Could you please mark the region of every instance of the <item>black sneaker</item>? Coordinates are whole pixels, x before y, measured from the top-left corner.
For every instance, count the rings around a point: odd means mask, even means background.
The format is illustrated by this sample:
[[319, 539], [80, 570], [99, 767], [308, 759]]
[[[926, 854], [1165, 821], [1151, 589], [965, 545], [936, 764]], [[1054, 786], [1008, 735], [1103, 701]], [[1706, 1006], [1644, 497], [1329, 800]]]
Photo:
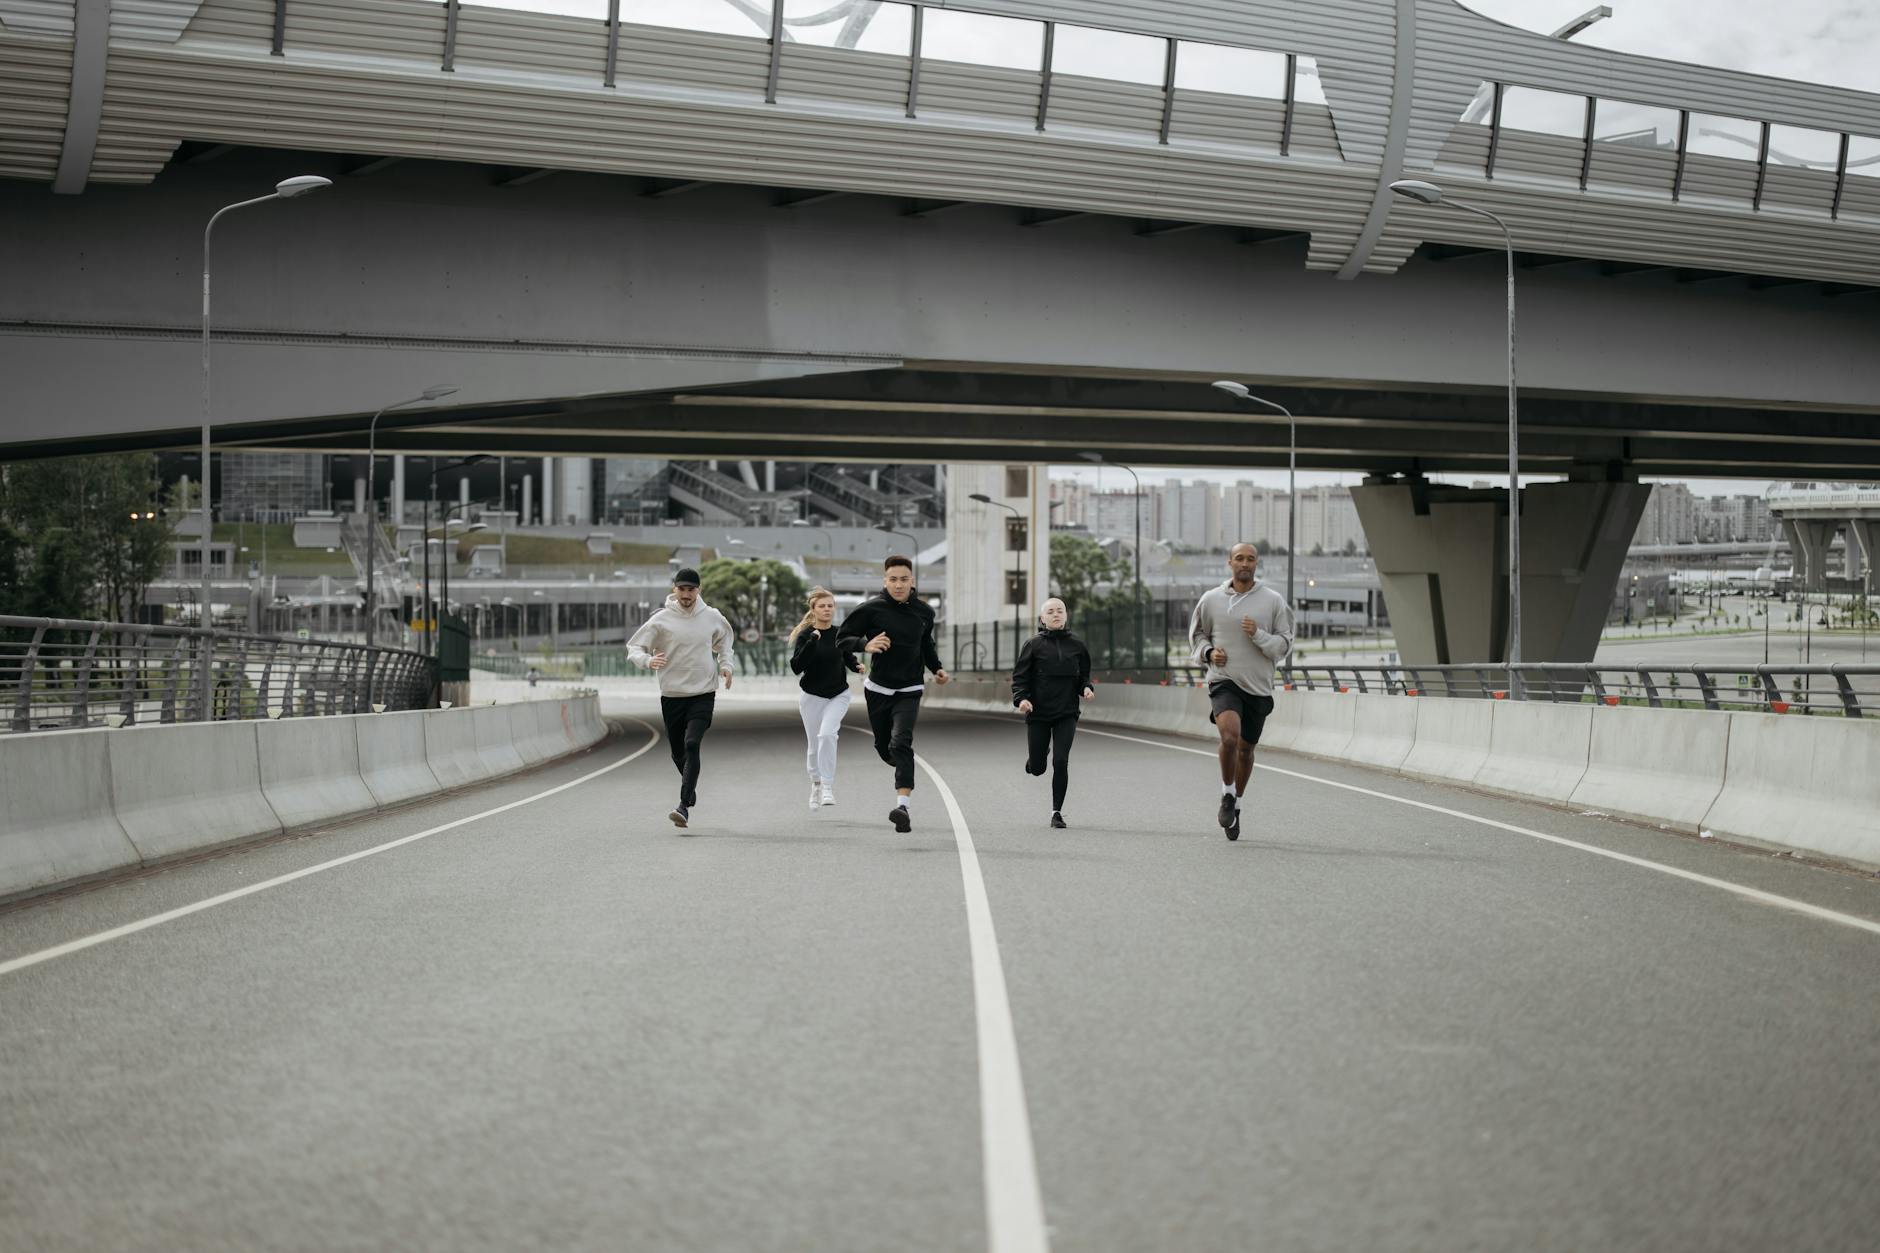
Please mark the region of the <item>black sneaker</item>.
[[907, 806], [897, 805], [890, 810], [890, 821], [898, 833], [908, 833], [911, 829], [911, 817]]
[[680, 805], [673, 808], [669, 814], [670, 819], [676, 827], [683, 829], [688, 827], [689, 817], [688, 806]]
[[1226, 838], [1230, 841], [1236, 841], [1240, 838], [1241, 830], [1241, 815], [1237, 807], [1233, 814], [1231, 824], [1225, 828]]
[[1067, 825], [1060, 812], [1054, 811], [1051, 816], [1049, 825], [1053, 828], [1058, 829], [1066, 829]]
[[1225, 829], [1237, 821], [1237, 811], [1238, 807], [1236, 799], [1231, 793], [1224, 793], [1218, 815], [1218, 825]]

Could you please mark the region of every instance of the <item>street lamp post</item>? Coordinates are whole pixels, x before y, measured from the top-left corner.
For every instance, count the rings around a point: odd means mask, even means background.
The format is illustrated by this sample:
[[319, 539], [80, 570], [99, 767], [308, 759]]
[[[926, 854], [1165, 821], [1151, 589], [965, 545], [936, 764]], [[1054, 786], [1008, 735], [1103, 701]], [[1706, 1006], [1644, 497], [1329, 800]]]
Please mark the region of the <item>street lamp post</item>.
[[[430, 520], [432, 507], [436, 502], [437, 475], [442, 471], [465, 468], [489, 460], [488, 454], [476, 454], [439, 463], [433, 458], [428, 480], [424, 519], [424, 607], [428, 653], [437, 656], [437, 622], [431, 607], [435, 599], [432, 594], [430, 567]], [[449, 557], [445, 549], [445, 540], [439, 540], [444, 587], [443, 591], [447, 595]], [[453, 505], [441, 514], [441, 518], [448, 519], [449, 512], [460, 506]], [[448, 537], [448, 524], [446, 520], [443, 529]]]
[[450, 385], [435, 385], [427, 388], [418, 396], [384, 406], [374, 414], [369, 424], [369, 445], [366, 479], [368, 497], [367, 524], [367, 578], [366, 601], [367, 615], [366, 642], [369, 647], [374, 643], [376, 618], [374, 597], [374, 573], [376, 562], [378, 534], [374, 469], [376, 446], [376, 424], [385, 412], [412, 404], [437, 399], [454, 393], [458, 388]]
[[[210, 561], [212, 539], [211, 510], [212, 493], [211, 436], [212, 375], [211, 370], [211, 256], [212, 232], [217, 221], [227, 213], [279, 199], [292, 199], [331, 185], [331, 179], [317, 176], [297, 176], [279, 182], [271, 194], [224, 206], [212, 215], [205, 227], [203, 242], [201, 366], [202, 379], [201, 470], [200, 497], [202, 520], [200, 545], [201, 573], [201, 600], [200, 625], [206, 629], [212, 627]], [[207, 720], [211, 717], [212, 669], [205, 658], [200, 679], [200, 719]]]
[[1511, 696], [1519, 700], [1524, 694], [1518, 667], [1521, 663], [1520, 521], [1516, 337], [1515, 258], [1511, 232], [1503, 218], [1484, 208], [1447, 198], [1440, 187], [1427, 181], [1405, 179], [1389, 184], [1392, 191], [1405, 198], [1427, 206], [1448, 207], [1490, 220], [1501, 230], [1505, 245], [1507, 269], [1507, 330], [1509, 515], [1510, 636], [1508, 654]]
[[1294, 605], [1294, 585], [1297, 543], [1296, 538], [1296, 419], [1290, 410], [1279, 404], [1255, 395], [1244, 385], [1233, 381], [1224, 380], [1215, 382], [1213, 386], [1238, 398], [1283, 413], [1288, 421], [1289, 435], [1288, 489], [1289, 499], [1288, 522], [1288, 552], [1286, 600], [1289, 607]]
[[[994, 500], [986, 493], [971, 493], [968, 498], [981, 504], [997, 506], [1006, 510], [1013, 515], [1014, 519], [1022, 520], [1023, 515], [1017, 508], [1006, 503]], [[1015, 596], [1012, 602], [1014, 617], [1014, 657], [1023, 642], [1023, 635], [1021, 613], [1021, 597]], [[1018, 548], [1013, 548], [1012, 591], [1016, 593], [1019, 585], [1020, 573]]]
[[1139, 477], [1132, 467], [1124, 463], [1106, 461], [1102, 453], [1087, 451], [1079, 454], [1080, 458], [1099, 465], [1107, 464], [1117, 466], [1130, 473], [1134, 484], [1135, 546], [1132, 552], [1132, 560], [1134, 568], [1135, 613], [1137, 629], [1136, 634], [1136, 663], [1140, 665], [1143, 640], [1143, 620], [1141, 566], [1141, 507], [1142, 497]]

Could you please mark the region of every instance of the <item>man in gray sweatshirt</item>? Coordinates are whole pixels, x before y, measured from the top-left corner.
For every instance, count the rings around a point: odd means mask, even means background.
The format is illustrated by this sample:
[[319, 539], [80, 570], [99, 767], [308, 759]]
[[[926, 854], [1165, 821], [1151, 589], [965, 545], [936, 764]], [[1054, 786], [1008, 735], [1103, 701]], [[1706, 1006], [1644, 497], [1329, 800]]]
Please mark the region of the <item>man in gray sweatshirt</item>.
[[1229, 581], [1202, 594], [1195, 608], [1189, 633], [1195, 662], [1205, 666], [1211, 713], [1220, 741], [1219, 756], [1223, 793], [1217, 821], [1231, 841], [1240, 836], [1240, 804], [1254, 764], [1254, 751], [1265, 721], [1274, 708], [1274, 668], [1290, 654], [1295, 630], [1292, 610], [1278, 590], [1256, 578], [1258, 554], [1253, 544], [1237, 544], [1229, 553]]
[[627, 641], [628, 661], [657, 672], [661, 694], [661, 708], [672, 758], [681, 776], [680, 801], [670, 812], [671, 821], [679, 828], [687, 828], [691, 809], [697, 802], [696, 786], [700, 767], [700, 743], [711, 724], [719, 679], [727, 691], [733, 685], [733, 629], [721, 613], [703, 602], [699, 592], [699, 574], [690, 568], [678, 570], [664, 608], [654, 613]]

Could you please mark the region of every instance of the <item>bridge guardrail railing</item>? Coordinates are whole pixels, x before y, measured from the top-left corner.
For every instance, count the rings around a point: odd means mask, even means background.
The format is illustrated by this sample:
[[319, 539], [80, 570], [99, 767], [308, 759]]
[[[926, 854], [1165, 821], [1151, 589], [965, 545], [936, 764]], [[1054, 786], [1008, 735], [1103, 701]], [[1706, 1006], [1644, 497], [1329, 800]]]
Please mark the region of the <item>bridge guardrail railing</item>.
[[[436, 684], [436, 661], [417, 652], [332, 641], [247, 635], [213, 630], [0, 615], [0, 733], [102, 726], [127, 726], [194, 721], [314, 716], [430, 707]], [[206, 665], [212, 672], [206, 711], [200, 674]]]
[[1596, 663], [1525, 663], [1521, 665], [1291, 665], [1285, 682], [1295, 688], [1480, 699], [1523, 699], [1554, 702], [1836, 715], [1854, 718], [1880, 714], [1880, 667], [1837, 663], [1829, 665], [1612, 665]]

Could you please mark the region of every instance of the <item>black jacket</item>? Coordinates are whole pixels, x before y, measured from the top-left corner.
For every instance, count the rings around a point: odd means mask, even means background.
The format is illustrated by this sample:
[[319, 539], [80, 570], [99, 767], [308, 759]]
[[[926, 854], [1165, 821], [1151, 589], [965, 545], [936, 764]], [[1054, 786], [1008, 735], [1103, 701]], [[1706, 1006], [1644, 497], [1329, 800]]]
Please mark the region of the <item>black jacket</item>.
[[824, 698], [835, 697], [847, 688], [847, 673], [861, 669], [851, 656], [845, 656], [838, 646], [838, 634], [834, 626], [825, 632], [805, 627], [795, 641], [790, 664], [792, 672], [801, 676], [799, 686], [805, 693]]
[[1021, 648], [1012, 676], [1013, 704], [1029, 699], [1034, 707], [1026, 721], [1043, 722], [1078, 716], [1081, 708], [1082, 693], [1090, 683], [1091, 659], [1086, 645], [1067, 629], [1052, 630], [1042, 629]]
[[867, 676], [878, 686], [896, 690], [923, 684], [926, 670], [939, 671], [943, 669], [933, 634], [935, 611], [911, 592], [907, 602], [897, 602], [884, 590], [851, 611], [839, 630], [839, 647], [846, 656], [861, 653], [867, 641], [883, 631], [889, 635], [890, 647], [884, 652], [872, 655]]

